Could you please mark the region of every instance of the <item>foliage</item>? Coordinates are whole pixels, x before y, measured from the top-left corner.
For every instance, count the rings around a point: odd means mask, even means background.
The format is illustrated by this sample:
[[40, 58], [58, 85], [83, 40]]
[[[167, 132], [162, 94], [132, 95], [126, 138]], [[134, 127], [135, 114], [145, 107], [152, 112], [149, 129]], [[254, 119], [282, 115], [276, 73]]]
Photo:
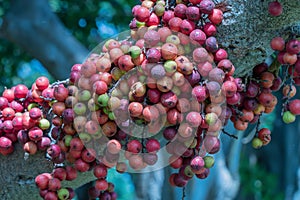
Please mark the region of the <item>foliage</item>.
[[271, 173], [261, 164], [257, 161], [255, 155], [245, 155], [245, 154], [241, 156], [240, 170], [241, 180], [241, 195], [243, 199], [270, 200], [279, 200], [284, 199], [284, 194], [278, 190], [278, 178], [275, 174]]

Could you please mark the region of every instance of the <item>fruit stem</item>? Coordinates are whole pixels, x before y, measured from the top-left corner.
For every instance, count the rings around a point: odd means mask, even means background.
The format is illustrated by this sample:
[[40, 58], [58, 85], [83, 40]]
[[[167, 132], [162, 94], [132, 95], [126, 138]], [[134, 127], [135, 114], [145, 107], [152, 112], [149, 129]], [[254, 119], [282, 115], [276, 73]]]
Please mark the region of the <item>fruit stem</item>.
[[186, 196], [185, 189], [187, 188], [184, 186], [182, 190], [182, 200], [184, 200]]
[[255, 135], [258, 136], [259, 128], [259, 127], [261, 123], [261, 118], [262, 114], [260, 114], [258, 118], [257, 125], [256, 123], [256, 128]]
[[50, 85], [50, 88], [52, 88], [61, 84], [64, 84], [69, 85], [69, 79], [64, 80], [60, 81], [59, 80]]
[[[289, 103], [290, 98], [291, 100], [290, 93], [292, 92], [292, 88], [294, 84], [293, 76], [294, 72], [294, 66], [292, 69], [292, 72], [289, 78], [290, 78], [289, 89], [288, 93], [286, 97], [283, 97], [284, 102], [282, 106], [281, 116], [283, 116], [283, 114], [287, 108], [287, 107]], [[283, 79], [285, 79], [284, 83], [285, 83], [287, 78], [289, 75], [288, 76], [288, 71], [289, 67], [293, 67], [289, 65], [288, 66], [286, 70], [285, 78]]]
[[231, 134], [226, 131], [225, 130], [223, 127], [222, 132], [223, 133], [228, 136], [235, 139], [237, 139], [239, 138], [235, 135]]

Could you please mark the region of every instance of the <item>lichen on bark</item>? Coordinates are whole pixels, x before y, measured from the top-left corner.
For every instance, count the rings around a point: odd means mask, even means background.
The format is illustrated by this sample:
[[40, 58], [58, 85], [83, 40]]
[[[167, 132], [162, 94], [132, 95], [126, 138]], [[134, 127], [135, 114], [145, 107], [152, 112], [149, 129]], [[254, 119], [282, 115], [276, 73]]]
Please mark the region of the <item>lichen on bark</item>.
[[273, 53], [273, 52], [269, 44], [271, 40], [274, 36], [283, 36], [287, 38], [289, 27], [300, 25], [300, 0], [287, 0], [281, 1], [283, 8], [283, 14], [277, 17], [272, 17], [268, 12], [268, 3], [271, 1], [261, 0], [254, 1], [244, 0], [226, 0], [227, 8], [228, 11], [224, 13], [224, 20], [218, 28], [218, 34], [217, 36], [220, 46], [228, 51], [229, 57], [233, 63], [236, 69], [235, 76], [241, 77], [249, 74], [254, 66], [262, 62]]

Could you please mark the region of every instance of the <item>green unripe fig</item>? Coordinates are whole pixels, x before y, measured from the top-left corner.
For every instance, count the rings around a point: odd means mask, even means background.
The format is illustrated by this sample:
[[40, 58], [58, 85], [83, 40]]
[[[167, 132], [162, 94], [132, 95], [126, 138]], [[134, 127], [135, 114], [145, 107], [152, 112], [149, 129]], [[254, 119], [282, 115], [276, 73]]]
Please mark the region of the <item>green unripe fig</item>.
[[46, 130], [50, 128], [51, 124], [50, 124], [49, 120], [48, 120], [44, 118], [39, 121], [39, 126], [42, 130]]
[[85, 102], [83, 101], [88, 101], [91, 97], [91, 92], [88, 90], [83, 90], [79, 92], [77, 97], [78, 99], [78, 101]]
[[57, 195], [59, 199], [60, 200], [65, 200], [69, 199], [69, 190], [65, 188], [62, 188], [57, 191]]
[[210, 168], [214, 165], [215, 161], [214, 157], [210, 156], [206, 156], [203, 158], [205, 163], [204, 167], [206, 168]]
[[139, 57], [141, 53], [141, 51], [140, 47], [136, 46], [131, 46], [128, 50], [129, 53], [132, 58], [134, 59]]
[[166, 72], [171, 73], [175, 72], [177, 69], [177, 63], [176, 62], [172, 60], [169, 60], [164, 63], [164, 67]]
[[137, 28], [143, 27], [147, 24], [144, 22], [143, 22], [136, 21], [136, 24]]
[[263, 145], [263, 141], [260, 139], [256, 137], [252, 140], [252, 147], [256, 149], [258, 149], [262, 147]]
[[102, 107], [106, 107], [108, 105], [109, 97], [107, 93], [103, 94], [101, 94], [98, 98], [97, 100], [99, 105]]
[[174, 35], [169, 35], [166, 39], [166, 43], [171, 43], [175, 45], [179, 45], [180, 44], [180, 40], [178, 36]]
[[65, 135], [63, 140], [66, 147], [69, 147], [70, 145], [70, 143], [73, 137], [70, 135]]
[[283, 114], [283, 119], [284, 123], [288, 124], [294, 122], [296, 118], [296, 116], [289, 111], [285, 111]]
[[78, 115], [84, 115], [85, 114], [87, 109], [85, 104], [80, 102], [79, 102], [75, 104], [73, 108], [75, 114]]

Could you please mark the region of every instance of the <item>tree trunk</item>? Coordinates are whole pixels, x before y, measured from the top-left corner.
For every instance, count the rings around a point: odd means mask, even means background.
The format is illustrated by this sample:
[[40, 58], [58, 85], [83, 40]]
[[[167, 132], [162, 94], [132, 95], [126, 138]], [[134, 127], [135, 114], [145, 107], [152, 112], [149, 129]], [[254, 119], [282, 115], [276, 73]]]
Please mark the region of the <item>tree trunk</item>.
[[273, 53], [270, 47], [270, 41], [275, 36], [287, 36], [286, 32], [291, 26], [296, 27], [296, 31], [300, 32], [300, 0], [284, 0], [280, 1], [283, 6], [283, 14], [277, 17], [272, 17], [268, 12], [268, 3], [271, 1], [230, 0], [226, 0], [229, 11], [224, 14], [224, 21], [218, 28], [218, 32], [217, 37], [221, 47], [225, 48], [228, 51], [229, 57], [233, 63], [236, 69], [235, 75], [241, 77], [249, 74], [254, 66], [264, 61], [269, 56]]
[[52, 74], [54, 78], [61, 80], [66, 79], [69, 75], [72, 65], [76, 63], [82, 63], [88, 54], [88, 50], [80, 43], [76, 40], [58, 18], [51, 10], [47, 0], [33, 0], [28, 3], [27, 1], [19, 0], [11, 0], [11, 8], [4, 17], [2, 26], [0, 26], [0, 37], [8, 40], [20, 46], [21, 47], [32, 56], [38, 59], [48, 70]]
[[[22, 0], [11, 0], [11, 8], [5, 16], [0, 31], [0, 37], [4, 38], [19, 45], [33, 56], [40, 60], [43, 65], [58, 79], [64, 79], [68, 77], [72, 64], [82, 62], [89, 52], [72, 36], [59, 20], [51, 11], [47, 0], [33, 0], [29, 2]], [[225, 14], [224, 22], [218, 28], [218, 39], [221, 47], [227, 49], [231, 60], [235, 66], [236, 70], [236, 75], [240, 77], [248, 74], [255, 65], [265, 60], [272, 52], [269, 46], [270, 39], [277, 35], [282, 35], [284, 30], [286, 30], [292, 25], [300, 25], [300, 0], [285, 0], [281, 1], [284, 7], [283, 15], [276, 17], [270, 17], [267, 10], [268, 1], [226, 0], [228, 10]], [[24, 153], [20, 145], [16, 145], [15, 152], [9, 156], [0, 156], [0, 165], [1, 169], [0, 180], [1, 189], [0, 194], [1, 199], [39, 199], [37, 190], [34, 184], [34, 178], [37, 174], [45, 172], [51, 172], [52, 168], [51, 164], [45, 158], [44, 154], [31, 155], [28, 160], [24, 160]], [[94, 179], [91, 173], [85, 173], [73, 182], [67, 184], [75, 188]], [[286, 144], [282, 143], [281, 146]]]

